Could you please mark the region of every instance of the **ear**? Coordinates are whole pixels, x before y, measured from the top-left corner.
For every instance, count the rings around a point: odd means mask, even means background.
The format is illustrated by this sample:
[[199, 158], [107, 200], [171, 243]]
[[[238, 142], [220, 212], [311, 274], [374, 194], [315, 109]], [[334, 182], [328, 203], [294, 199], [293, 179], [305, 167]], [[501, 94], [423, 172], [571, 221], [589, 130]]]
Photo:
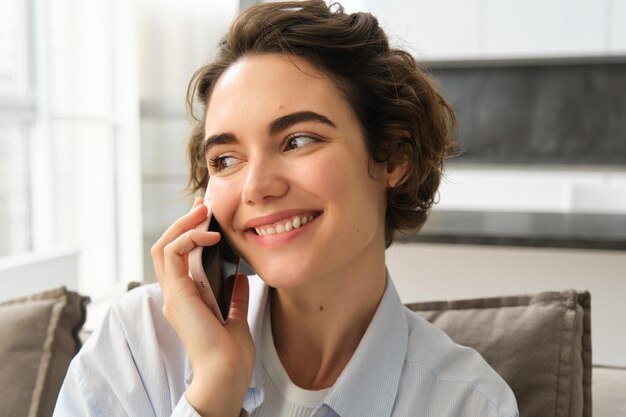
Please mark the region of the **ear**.
[[389, 133], [394, 139], [394, 149], [392, 152], [386, 165], [386, 180], [388, 188], [394, 188], [405, 176], [409, 168], [409, 155], [406, 151], [411, 137], [409, 131], [404, 129], [394, 129]]
[[408, 169], [408, 161], [405, 159], [400, 161], [394, 162], [390, 161], [387, 165], [387, 186], [390, 188], [394, 188], [404, 177]]

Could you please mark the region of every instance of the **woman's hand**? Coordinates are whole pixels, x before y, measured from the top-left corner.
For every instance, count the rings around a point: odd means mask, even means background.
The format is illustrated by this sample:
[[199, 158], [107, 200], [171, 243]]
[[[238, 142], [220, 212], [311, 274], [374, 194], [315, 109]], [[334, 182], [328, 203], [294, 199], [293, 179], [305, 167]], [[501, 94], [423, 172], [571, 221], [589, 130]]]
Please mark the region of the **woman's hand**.
[[224, 327], [203, 302], [189, 274], [187, 260], [189, 252], [197, 246], [212, 246], [220, 240], [220, 234], [216, 232], [206, 232], [195, 230], [196, 226], [206, 219], [208, 211], [201, 198], [197, 198], [191, 211], [169, 227], [151, 249], [155, 271], [163, 292], [164, 302], [163, 313], [180, 337], [189, 357], [193, 372], [193, 379], [185, 394], [190, 404], [203, 416], [238, 416], [251, 378], [255, 357], [255, 350], [247, 322], [248, 296], [249, 290], [247, 276], [239, 274], [236, 278], [235, 287], [232, 299], [228, 323]]

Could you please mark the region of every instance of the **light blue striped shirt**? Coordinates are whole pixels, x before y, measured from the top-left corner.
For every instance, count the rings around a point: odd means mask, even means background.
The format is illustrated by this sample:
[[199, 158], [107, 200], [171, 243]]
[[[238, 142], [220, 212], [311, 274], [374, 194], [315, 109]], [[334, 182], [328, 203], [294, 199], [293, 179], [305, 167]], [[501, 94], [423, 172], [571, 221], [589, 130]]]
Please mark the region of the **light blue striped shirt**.
[[[352, 358], [326, 397], [314, 411], [312, 416], [365, 417], [518, 417], [515, 398], [509, 387], [475, 350], [457, 345], [444, 333], [403, 306], [392, 281], [388, 280], [385, 292], [375, 315]], [[92, 335], [72, 362], [57, 402], [54, 417], [109, 417], [113, 416], [146, 417], [199, 417], [186, 400], [184, 393], [192, 378], [191, 368], [183, 346], [173, 329], [162, 315], [162, 296], [159, 285], [153, 284], [134, 289], [122, 297], [112, 306], [101, 327]], [[250, 277], [249, 322], [257, 350], [262, 347], [263, 324], [269, 288], [257, 277]], [[264, 368], [258, 351], [253, 376], [243, 406], [251, 415], [263, 400]]]

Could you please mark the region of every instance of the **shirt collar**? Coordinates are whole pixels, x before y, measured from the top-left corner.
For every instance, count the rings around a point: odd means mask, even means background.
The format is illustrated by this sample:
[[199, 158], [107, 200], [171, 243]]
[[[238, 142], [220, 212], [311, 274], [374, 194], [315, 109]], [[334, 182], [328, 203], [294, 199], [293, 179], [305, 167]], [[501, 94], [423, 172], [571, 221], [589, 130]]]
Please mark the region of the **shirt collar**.
[[250, 291], [248, 311], [248, 321], [253, 341], [257, 351], [253, 373], [246, 397], [245, 397], [243, 406], [249, 413], [256, 408], [263, 402], [264, 396], [262, 381], [264, 371], [260, 349], [262, 349], [263, 325], [267, 307], [269, 288], [257, 275], [249, 276], [249, 284]]
[[[324, 403], [341, 417], [384, 416], [391, 414], [396, 397], [406, 354], [408, 341], [408, 326], [404, 309], [396, 289], [388, 275], [386, 287], [377, 310], [355, 353], [329, 393]], [[243, 406], [249, 413], [263, 403], [263, 393], [262, 376], [264, 371], [259, 350], [262, 345], [263, 324], [268, 298], [268, 287], [256, 276], [250, 276], [250, 287], [249, 324], [257, 352], [252, 379]]]
[[407, 350], [408, 338], [408, 326], [403, 306], [391, 279], [387, 276], [386, 288], [378, 308], [369, 326], [353, 356], [331, 390], [325, 402], [329, 406], [341, 417], [387, 416], [391, 414], [396, 397]]

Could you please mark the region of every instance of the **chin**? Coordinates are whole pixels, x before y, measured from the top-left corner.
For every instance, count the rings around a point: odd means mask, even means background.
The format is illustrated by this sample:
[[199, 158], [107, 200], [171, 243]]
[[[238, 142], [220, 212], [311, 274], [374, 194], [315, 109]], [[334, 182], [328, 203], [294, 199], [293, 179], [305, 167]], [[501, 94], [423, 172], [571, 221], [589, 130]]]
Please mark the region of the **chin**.
[[264, 282], [269, 286], [275, 288], [293, 288], [310, 281], [314, 278], [310, 271], [314, 270], [309, 267], [306, 267], [301, 264], [297, 266], [291, 265], [285, 265], [284, 263], [281, 265], [263, 265], [253, 269]]

